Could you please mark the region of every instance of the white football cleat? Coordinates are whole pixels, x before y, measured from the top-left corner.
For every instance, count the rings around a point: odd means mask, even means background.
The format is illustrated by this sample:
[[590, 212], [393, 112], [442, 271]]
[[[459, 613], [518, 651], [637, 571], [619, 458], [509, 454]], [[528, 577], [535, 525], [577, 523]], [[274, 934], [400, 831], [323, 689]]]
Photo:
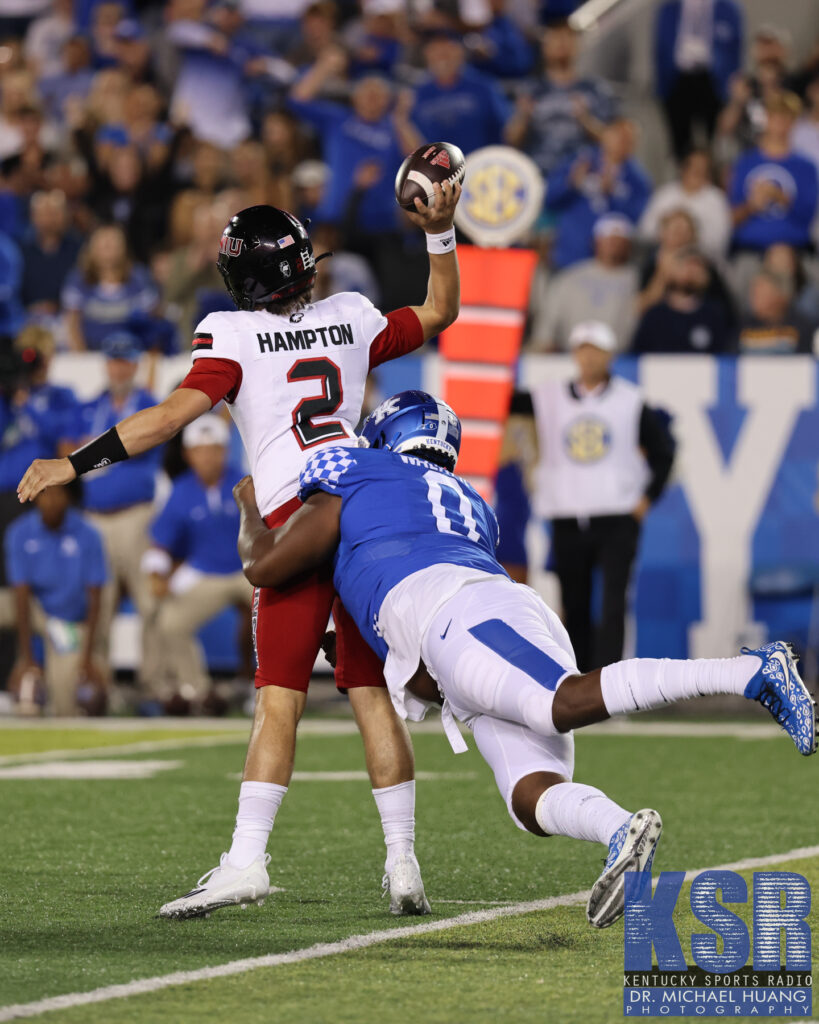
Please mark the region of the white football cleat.
[[404, 853], [397, 858], [390, 869], [384, 874], [382, 882], [383, 895], [390, 895], [390, 912], [394, 915], [423, 915], [431, 913], [430, 905], [425, 895], [423, 883], [417, 859], [413, 853]]
[[602, 928], [608, 927], [624, 915], [624, 873], [629, 872], [645, 872], [650, 873], [656, 847], [662, 832], [662, 821], [658, 812], [652, 809], [644, 809], [634, 813], [612, 837], [609, 844], [609, 852], [602, 872], [592, 889], [587, 907], [587, 919], [594, 927]]
[[228, 853], [222, 853], [219, 865], [201, 877], [193, 890], [184, 896], [160, 907], [158, 917], [180, 919], [209, 915], [211, 911], [231, 905], [241, 905], [243, 909], [250, 903], [257, 903], [261, 906], [270, 889], [267, 865], [271, 859], [269, 854], [260, 855], [248, 866], [240, 870], [233, 867], [228, 863]]

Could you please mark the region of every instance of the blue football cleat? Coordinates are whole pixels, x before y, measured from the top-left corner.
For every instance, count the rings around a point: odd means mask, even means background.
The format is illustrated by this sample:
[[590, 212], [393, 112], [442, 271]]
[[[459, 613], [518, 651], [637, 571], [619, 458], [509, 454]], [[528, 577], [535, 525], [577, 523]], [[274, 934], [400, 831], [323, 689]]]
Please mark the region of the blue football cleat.
[[745, 688], [744, 696], [759, 703], [765, 707], [791, 738], [800, 753], [806, 756], [815, 753], [817, 745], [816, 705], [800, 676], [796, 666], [796, 657], [790, 644], [778, 640], [756, 649], [742, 648], [741, 654], [758, 656], [761, 660], [761, 666]]
[[656, 847], [662, 832], [662, 821], [658, 812], [651, 809], [644, 809], [637, 812], [615, 832], [609, 843], [609, 852], [602, 872], [592, 889], [587, 906], [587, 919], [594, 927], [603, 928], [610, 926], [624, 914], [624, 876], [626, 872], [650, 872]]

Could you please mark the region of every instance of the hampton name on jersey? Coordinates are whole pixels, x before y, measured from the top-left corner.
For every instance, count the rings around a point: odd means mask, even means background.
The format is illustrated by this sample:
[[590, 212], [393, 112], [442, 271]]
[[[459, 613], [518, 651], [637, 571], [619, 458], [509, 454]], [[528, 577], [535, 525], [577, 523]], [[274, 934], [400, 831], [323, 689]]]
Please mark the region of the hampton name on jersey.
[[419, 347], [424, 341], [420, 320], [408, 307], [384, 315], [359, 293], [343, 293], [312, 303], [286, 317], [260, 310], [210, 313], [198, 326], [193, 341], [194, 367], [182, 385], [204, 391], [214, 403], [225, 398], [242, 437], [254, 479], [260, 512], [265, 516], [297, 494], [299, 474], [312, 449], [325, 444], [356, 445], [354, 429], [360, 417], [367, 373], [375, 366]]
[[[312, 455], [300, 476], [299, 497], [304, 501], [318, 489], [342, 497], [339, 546], [334, 559], [334, 583], [341, 600], [364, 636], [385, 664], [385, 677], [399, 713], [414, 719], [424, 714], [405, 714], [403, 686], [418, 666], [421, 635], [439, 607], [465, 584], [488, 576], [507, 575], [494, 556], [498, 540], [498, 522], [492, 509], [467, 482], [444, 469], [415, 457], [382, 450], [330, 447]], [[433, 593], [411, 586], [405, 603], [395, 600], [403, 594], [401, 585], [411, 577], [418, 583], [425, 570], [442, 563], [453, 567], [443, 588], [438, 580]]]

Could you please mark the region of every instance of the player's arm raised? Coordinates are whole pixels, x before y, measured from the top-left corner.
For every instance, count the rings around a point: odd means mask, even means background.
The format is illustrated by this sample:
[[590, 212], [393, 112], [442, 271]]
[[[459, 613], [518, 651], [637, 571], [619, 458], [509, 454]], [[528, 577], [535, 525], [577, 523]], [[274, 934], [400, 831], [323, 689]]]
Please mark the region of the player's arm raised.
[[92, 469], [115, 463], [142, 453], [167, 441], [193, 420], [211, 409], [212, 401], [208, 395], [192, 388], [178, 388], [161, 403], [135, 413], [65, 458], [49, 460], [35, 460], [29, 467], [16, 489], [21, 504], [32, 500], [48, 486], [64, 484]]
[[341, 497], [318, 491], [310, 496], [305, 503], [281, 528], [268, 529], [258, 510], [252, 478], [247, 475], [235, 487], [233, 493], [240, 510], [240, 526], [238, 548], [245, 576], [251, 584], [257, 587], [277, 587], [327, 561], [332, 555], [338, 543], [340, 532]]
[[[417, 316], [422, 326], [425, 340], [435, 336], [455, 321], [460, 309], [460, 280], [453, 225], [455, 209], [461, 194], [461, 186], [457, 183], [453, 186], [446, 182], [440, 184], [436, 182], [434, 186], [434, 199], [428, 207], [421, 199], [415, 199], [415, 211], [407, 211], [407, 216], [427, 233], [430, 268], [430, 273], [426, 300], [423, 305], [410, 307]], [[446, 245], [451, 245], [450, 251], [444, 250]]]

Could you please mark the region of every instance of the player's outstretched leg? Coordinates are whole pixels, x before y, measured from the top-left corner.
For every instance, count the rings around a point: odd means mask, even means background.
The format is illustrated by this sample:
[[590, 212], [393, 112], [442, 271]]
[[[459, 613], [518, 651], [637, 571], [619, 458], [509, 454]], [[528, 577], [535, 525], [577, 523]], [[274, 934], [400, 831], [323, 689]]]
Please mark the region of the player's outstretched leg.
[[776, 641], [754, 650], [745, 648], [739, 657], [728, 659], [706, 659], [687, 661], [660, 659], [634, 659], [613, 664], [595, 672], [565, 680], [555, 695], [552, 711], [554, 724], [560, 732], [586, 725], [612, 715], [646, 710], [697, 696], [716, 694], [735, 694], [760, 703], [785, 730], [801, 754], [813, 754], [817, 747], [816, 706], [798, 672], [792, 649], [786, 643]]
[[574, 759], [573, 737], [569, 735], [541, 736], [519, 724], [478, 714], [471, 722], [474, 737], [481, 754], [493, 770], [498, 789], [505, 798], [512, 819], [519, 827], [539, 836], [559, 835], [602, 844], [607, 850], [604, 870], [592, 889], [587, 912], [588, 919], [595, 927], [608, 927], [624, 913], [624, 874], [628, 871], [649, 871], [662, 826], [658, 812], [648, 809], [632, 814], [593, 786], [571, 782]]

